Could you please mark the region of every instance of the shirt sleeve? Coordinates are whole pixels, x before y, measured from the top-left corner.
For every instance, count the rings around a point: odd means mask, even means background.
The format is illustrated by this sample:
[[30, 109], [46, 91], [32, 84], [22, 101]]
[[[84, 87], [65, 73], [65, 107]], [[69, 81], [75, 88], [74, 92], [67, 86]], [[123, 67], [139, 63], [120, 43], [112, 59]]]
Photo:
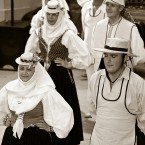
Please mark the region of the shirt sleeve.
[[132, 29], [131, 46], [133, 54], [137, 55], [139, 57], [134, 57], [134, 61], [135, 65], [138, 63], [144, 63], [145, 61], [145, 52], [144, 43], [142, 39], [136, 26], [135, 25]]
[[145, 88], [145, 81], [142, 82], [144, 83], [140, 83], [139, 95], [138, 100], [139, 112], [137, 116], [137, 119], [138, 125], [142, 132], [145, 134], [145, 90], [144, 92]]
[[0, 112], [4, 114], [9, 114], [10, 112], [8, 104], [8, 96], [5, 86], [0, 90]]
[[97, 99], [96, 100], [98, 89], [97, 83], [98, 81], [97, 77], [98, 79], [98, 72], [95, 72], [91, 77], [89, 82], [88, 85], [88, 92], [87, 93], [89, 101], [89, 110], [91, 115], [94, 120], [96, 120], [96, 116], [97, 106], [96, 102], [98, 101], [96, 101]]
[[67, 49], [68, 47], [69, 57], [71, 59], [73, 67], [75, 68], [82, 69], [86, 69], [91, 63], [91, 57], [89, 51], [87, 47], [87, 44], [77, 35], [70, 30], [68, 30], [64, 35], [62, 39], [62, 44], [66, 46]]
[[44, 119], [48, 125], [52, 126], [54, 131], [59, 138], [63, 138], [67, 137], [67, 136], [71, 130], [74, 124], [74, 120], [73, 111], [71, 107], [69, 105], [56, 90], [53, 90], [48, 93], [50, 94], [46, 94], [42, 101], [43, 105], [44, 115]]
[[25, 47], [25, 52], [39, 53], [41, 52], [39, 46], [39, 39], [37, 35], [38, 34], [36, 34], [38, 29], [34, 32], [36, 33], [32, 33], [28, 39]]
[[29, 32], [31, 35], [34, 31], [35, 32], [36, 29], [40, 27], [41, 27], [41, 26], [43, 23], [44, 18], [44, 14], [42, 10], [42, 9], [38, 11], [32, 18], [31, 23], [31, 27]]

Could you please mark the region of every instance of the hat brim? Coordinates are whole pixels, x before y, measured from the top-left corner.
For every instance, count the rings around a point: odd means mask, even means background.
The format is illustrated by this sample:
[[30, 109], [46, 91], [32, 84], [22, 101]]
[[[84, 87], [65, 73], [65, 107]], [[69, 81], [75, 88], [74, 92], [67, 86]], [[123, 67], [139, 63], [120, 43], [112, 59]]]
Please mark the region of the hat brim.
[[29, 65], [30, 63], [23, 62], [19, 59], [21, 58], [19, 57], [15, 59], [15, 62], [20, 65]]
[[48, 9], [44, 12], [48, 13], [52, 13], [53, 14], [61, 12], [63, 10], [56, 10], [52, 9]]
[[62, 11], [62, 9], [51, 9], [46, 6], [45, 5], [44, 11], [47, 13], [58, 13]]
[[138, 56], [127, 52], [120, 51], [116, 51], [112, 50], [114, 51], [103, 48], [93, 48], [93, 50], [105, 53], [110, 53], [114, 54], [118, 53], [121, 54], [125, 54], [129, 56], [135, 57], [139, 57]]
[[112, 3], [116, 5], [123, 6], [125, 7], [125, 4], [120, 4], [112, 0], [105, 0], [104, 4], [105, 3], [108, 3], [106, 2]]

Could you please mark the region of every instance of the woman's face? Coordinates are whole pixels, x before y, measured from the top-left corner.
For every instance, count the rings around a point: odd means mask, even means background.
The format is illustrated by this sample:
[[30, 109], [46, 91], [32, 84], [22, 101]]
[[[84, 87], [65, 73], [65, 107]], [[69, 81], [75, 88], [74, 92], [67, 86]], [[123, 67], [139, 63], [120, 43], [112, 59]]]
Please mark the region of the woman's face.
[[31, 67], [33, 66], [29, 67], [29, 65], [19, 65], [19, 76], [22, 81], [25, 82], [29, 81], [33, 75], [35, 71], [35, 67]]
[[106, 4], [106, 8], [107, 16], [110, 18], [115, 18], [119, 16], [120, 16], [120, 12], [123, 10], [123, 6], [121, 6], [108, 2]]
[[58, 18], [59, 14], [60, 13], [46, 13], [48, 23], [51, 25], [54, 25], [56, 22]]

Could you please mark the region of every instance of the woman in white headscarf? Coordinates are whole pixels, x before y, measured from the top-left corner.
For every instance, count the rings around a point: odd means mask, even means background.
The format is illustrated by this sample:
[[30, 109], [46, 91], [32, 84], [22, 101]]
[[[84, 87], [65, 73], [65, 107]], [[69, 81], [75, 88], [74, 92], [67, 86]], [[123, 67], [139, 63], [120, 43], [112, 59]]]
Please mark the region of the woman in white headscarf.
[[[49, 0], [42, 0], [42, 7], [32, 18], [31, 23], [31, 27], [29, 32], [31, 35], [34, 31], [35, 33], [35, 30], [43, 25], [44, 21], [45, 12], [44, 9], [48, 1]], [[74, 33], [78, 34], [78, 31], [76, 27], [72, 21], [71, 22], [70, 17], [68, 13], [69, 9], [68, 5], [65, 0], [58, 0], [61, 2], [65, 9], [65, 23], [69, 29], [73, 30]]]
[[73, 118], [73, 112], [71, 108], [68, 104], [55, 89], [55, 86], [52, 80], [42, 65], [38, 62], [38, 58], [31, 53], [25, 53], [15, 60], [19, 64], [18, 69], [18, 79], [17, 79], [6, 84], [0, 91], [0, 111], [4, 114], [11, 114], [10, 122], [10, 126], [7, 127], [3, 136], [2, 145], [46, 145], [44, 144], [52, 145], [56, 145], [56, 136], [60, 138], [65, 138], [68, 134], [72, 128], [74, 123]]
[[56, 86], [56, 90], [59, 92], [72, 108], [74, 113], [74, 124], [73, 128], [66, 139], [61, 140], [61, 142], [59, 139], [59, 145], [78, 145], [83, 140], [83, 136], [81, 116], [80, 108], [73, 76], [71, 68], [85, 69], [85, 68], [89, 66], [91, 62], [91, 58], [86, 43], [76, 34], [70, 29], [68, 27], [65, 22], [65, 17], [66, 11], [61, 2], [62, 1], [54, 0], [50, 0], [47, 4], [44, 9], [45, 15], [44, 19], [44, 23], [41, 28], [39, 28], [30, 36], [28, 40], [25, 48], [25, 52], [33, 52], [37, 54], [41, 57], [42, 63], [44, 63], [44, 66], [48, 72], [54, 82]]

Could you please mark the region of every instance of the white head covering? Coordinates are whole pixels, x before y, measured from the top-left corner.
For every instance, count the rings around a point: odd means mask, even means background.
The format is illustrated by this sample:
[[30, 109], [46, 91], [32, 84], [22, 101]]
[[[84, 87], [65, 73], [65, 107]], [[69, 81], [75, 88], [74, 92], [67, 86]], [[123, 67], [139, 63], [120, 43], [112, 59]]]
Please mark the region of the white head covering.
[[63, 10], [64, 9], [63, 5], [60, 4], [58, 0], [52, 0], [48, 1], [48, 2], [46, 6], [45, 5], [44, 11], [48, 13], [57, 13]]
[[[9, 96], [8, 102], [10, 110], [14, 111], [18, 116], [18, 117], [13, 127], [13, 134], [16, 138], [16, 133], [17, 133], [19, 138], [21, 137], [23, 130], [23, 123], [22, 114], [31, 110], [34, 109], [41, 100], [44, 95], [44, 93], [48, 93], [50, 91], [55, 88], [55, 86], [52, 80], [49, 75], [44, 68], [39, 62], [36, 62], [34, 68], [35, 66], [35, 70], [34, 74], [30, 80], [26, 82], [24, 82], [19, 78], [11, 82], [6, 85], [6, 88], [8, 92]], [[31, 63], [33, 59], [34, 60], [33, 54], [29, 53], [24, 53], [20, 57], [16, 59], [16, 62], [21, 65], [30, 65], [30, 61]], [[23, 60], [28, 60], [24, 62], [23, 61]]]
[[[67, 24], [66, 23], [66, 19], [67, 19], [66, 15], [66, 11], [64, 6], [63, 6], [62, 2], [61, 2], [58, 0], [52, 0], [48, 1], [48, 2], [44, 9], [45, 14], [44, 19], [44, 25], [42, 27], [43, 31], [43, 35], [45, 39], [49, 39], [49, 40], [61, 36], [68, 28]], [[46, 14], [47, 12], [51, 13], [55, 13], [59, 12], [58, 18], [55, 24], [53, 25], [51, 25], [48, 23]]]
[[[46, 14], [45, 8], [47, 11], [47, 8], [45, 2], [47, 0], [42, 0], [42, 6], [41, 10], [39, 10], [37, 14], [33, 16], [31, 23], [31, 28], [29, 33], [32, 34], [36, 29], [41, 27], [44, 21], [44, 18]], [[69, 13], [68, 15], [69, 8], [65, 0], [58, 0], [59, 3], [61, 3], [61, 7], [64, 9], [62, 11], [64, 12], [63, 16], [64, 22], [65, 20], [65, 25], [67, 25], [68, 29], [70, 29], [74, 31], [74, 33], [78, 34], [78, 31], [76, 27], [73, 23], [69, 18], [70, 18]], [[51, 25], [50, 28], [51, 30]], [[52, 1], [54, 0], [50, 0]]]
[[38, 61], [39, 60], [36, 56], [29, 52], [26, 52], [21, 55], [21, 56], [16, 59], [16, 62], [20, 65], [27, 65], [29, 66], [30, 64], [34, 66], [32, 67], [35, 67], [35, 71], [31, 79], [26, 82], [20, 81], [19, 76], [17, 77], [19, 78], [11, 82], [6, 86], [7, 90], [16, 96], [20, 97], [29, 98], [34, 96], [37, 95], [44, 93], [46, 90], [47, 92], [47, 88], [52, 87], [50, 88], [55, 88], [55, 86], [51, 78], [44, 68]]

